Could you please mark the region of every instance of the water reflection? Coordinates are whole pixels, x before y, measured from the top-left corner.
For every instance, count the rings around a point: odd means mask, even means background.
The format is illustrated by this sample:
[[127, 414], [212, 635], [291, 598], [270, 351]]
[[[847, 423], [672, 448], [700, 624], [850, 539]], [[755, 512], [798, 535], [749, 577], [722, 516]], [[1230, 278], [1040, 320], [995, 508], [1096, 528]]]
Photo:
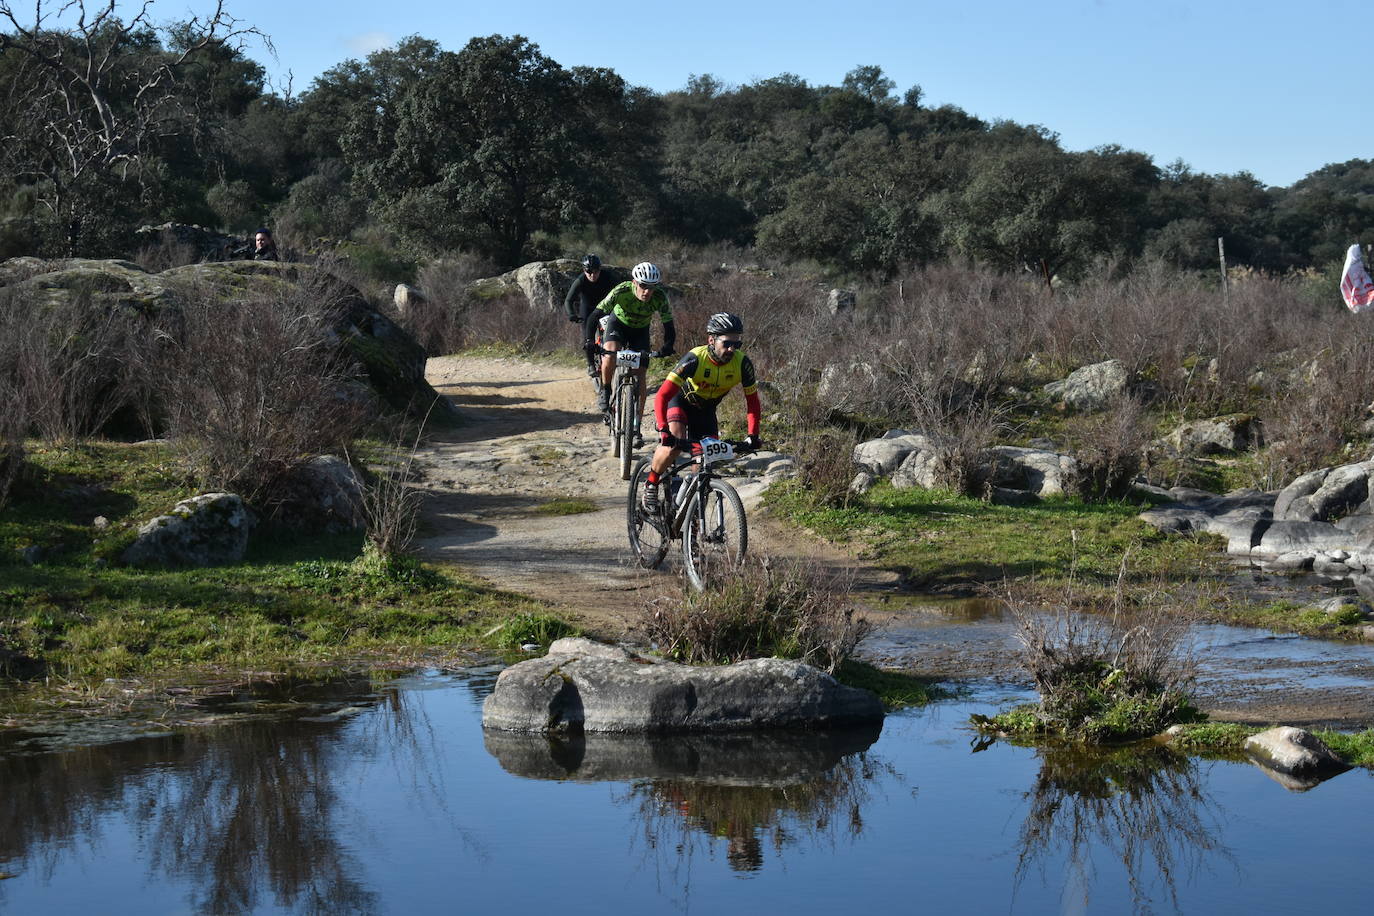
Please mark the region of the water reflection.
[[637, 813], [644, 856], [663, 876], [665, 872], [687, 893], [692, 859], [703, 847], [713, 849], [723, 840], [728, 868], [745, 874], [763, 869], [768, 848], [778, 853], [804, 837], [813, 842], [857, 837], [863, 829], [862, 809], [879, 774], [890, 775], [890, 769], [864, 753], [879, 737], [881, 725], [866, 728], [794, 733], [784, 732], [726, 735], [655, 736], [590, 735], [568, 739], [486, 731], [486, 747], [507, 771], [526, 778], [621, 782], [628, 784], [614, 799]]
[[[278, 684], [270, 701], [254, 698], [253, 703], [296, 712], [289, 721], [246, 720], [229, 727], [192, 729], [164, 737], [73, 749], [57, 754], [25, 753], [0, 756], [0, 824], [0, 861], [8, 872], [39, 872], [46, 881], [79, 844], [100, 852], [107, 817], [120, 818], [139, 839], [152, 881], [180, 880], [189, 888], [187, 905], [196, 912], [250, 913], [271, 902], [281, 909], [368, 914], [379, 910], [378, 898], [355, 877], [363, 872], [344, 838], [336, 761], [340, 746], [334, 739], [361, 704], [383, 704], [382, 730], [358, 739], [418, 746], [416, 716], [406, 709], [405, 693], [391, 691], [376, 697], [367, 680], [342, 680], [321, 684]], [[239, 696], [220, 703], [228, 709], [249, 701]], [[336, 698], [348, 695], [345, 707]]]
[[1221, 841], [1220, 808], [1202, 791], [1196, 761], [1155, 745], [1113, 749], [1039, 748], [1040, 770], [1026, 797], [1030, 805], [1020, 833], [1015, 885], [1018, 889], [1031, 869], [1039, 870], [1043, 878], [1063, 863], [1066, 895], [1076, 894], [1084, 912], [1094, 912], [1089, 900], [1095, 877], [1094, 852], [1104, 850], [1123, 867], [1135, 912], [1151, 911], [1153, 885], [1159, 885], [1176, 911], [1178, 907], [1178, 881], [1184, 875], [1192, 876], [1214, 855], [1231, 862], [1231, 855]]

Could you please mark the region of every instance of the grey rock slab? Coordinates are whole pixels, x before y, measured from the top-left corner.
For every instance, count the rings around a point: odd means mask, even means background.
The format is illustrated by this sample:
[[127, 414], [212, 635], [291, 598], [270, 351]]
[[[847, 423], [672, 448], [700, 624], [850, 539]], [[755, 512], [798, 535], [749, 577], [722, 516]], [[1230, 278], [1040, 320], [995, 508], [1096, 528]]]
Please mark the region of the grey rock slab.
[[555, 643], [547, 656], [522, 662], [503, 670], [483, 709], [483, 728], [538, 733], [645, 733], [660, 734], [842, 726], [882, 721], [881, 703], [872, 692], [844, 686], [817, 668], [797, 662], [778, 659], [754, 659], [721, 667], [694, 667], [638, 656], [618, 657], [585, 645], [568, 647]]

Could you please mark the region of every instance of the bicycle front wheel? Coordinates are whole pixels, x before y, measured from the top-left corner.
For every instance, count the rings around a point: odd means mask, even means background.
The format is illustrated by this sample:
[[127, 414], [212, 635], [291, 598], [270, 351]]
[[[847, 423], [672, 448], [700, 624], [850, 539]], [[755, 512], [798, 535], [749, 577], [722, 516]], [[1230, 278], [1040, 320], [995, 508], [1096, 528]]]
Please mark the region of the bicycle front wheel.
[[643, 489], [650, 467], [650, 459], [643, 459], [636, 467], [629, 486], [627, 508], [627, 525], [630, 545], [640, 565], [646, 568], [657, 568], [666, 556], [670, 540], [665, 519], [652, 517], [642, 506]]
[[715, 576], [733, 567], [742, 560], [747, 549], [747, 523], [741, 499], [735, 489], [725, 481], [711, 480], [708, 488], [702, 488], [693, 496], [682, 532], [682, 545], [686, 577], [693, 588], [699, 591]]
[[620, 460], [620, 468], [622, 480], [629, 480], [631, 475], [634, 435], [638, 428], [638, 411], [637, 399], [633, 393], [633, 387], [631, 386], [623, 390], [618, 406], [619, 412], [619, 431], [618, 453]]

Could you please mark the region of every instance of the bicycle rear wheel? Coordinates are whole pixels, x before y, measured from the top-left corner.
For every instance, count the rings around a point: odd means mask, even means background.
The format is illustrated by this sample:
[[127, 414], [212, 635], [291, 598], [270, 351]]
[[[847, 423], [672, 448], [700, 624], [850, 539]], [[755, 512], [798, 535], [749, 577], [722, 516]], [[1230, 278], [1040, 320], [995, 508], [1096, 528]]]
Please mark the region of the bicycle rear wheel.
[[701, 591], [713, 576], [738, 564], [743, 558], [747, 549], [747, 523], [741, 499], [733, 487], [724, 481], [710, 480], [708, 489], [701, 489], [693, 496], [682, 532], [682, 545], [686, 577], [694, 589]]
[[644, 484], [647, 479], [650, 463], [647, 458], [639, 462], [632, 476], [628, 491], [627, 512], [627, 523], [630, 545], [640, 565], [649, 568], [657, 568], [666, 556], [670, 539], [667, 533], [667, 522], [661, 518], [650, 517], [641, 504]]

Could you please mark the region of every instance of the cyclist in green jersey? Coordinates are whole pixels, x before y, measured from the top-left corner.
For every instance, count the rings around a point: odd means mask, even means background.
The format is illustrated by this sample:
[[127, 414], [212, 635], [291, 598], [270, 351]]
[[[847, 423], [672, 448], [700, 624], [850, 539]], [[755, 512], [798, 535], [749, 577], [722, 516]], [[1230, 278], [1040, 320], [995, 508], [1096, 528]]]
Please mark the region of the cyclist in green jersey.
[[[609, 411], [609, 397], [615, 366], [613, 353], [622, 348], [650, 351], [650, 324], [656, 312], [663, 325], [663, 344], [659, 356], [673, 355], [675, 340], [675, 330], [668, 297], [661, 287], [661, 275], [657, 266], [649, 262], [641, 262], [632, 269], [632, 279], [615, 286], [588, 317], [584, 327], [584, 342], [589, 346], [594, 339], [597, 327], [601, 329], [602, 347], [608, 352], [601, 364], [601, 389], [598, 395], [598, 409], [605, 413]], [[638, 381], [642, 394], [647, 365], [638, 370]]]

